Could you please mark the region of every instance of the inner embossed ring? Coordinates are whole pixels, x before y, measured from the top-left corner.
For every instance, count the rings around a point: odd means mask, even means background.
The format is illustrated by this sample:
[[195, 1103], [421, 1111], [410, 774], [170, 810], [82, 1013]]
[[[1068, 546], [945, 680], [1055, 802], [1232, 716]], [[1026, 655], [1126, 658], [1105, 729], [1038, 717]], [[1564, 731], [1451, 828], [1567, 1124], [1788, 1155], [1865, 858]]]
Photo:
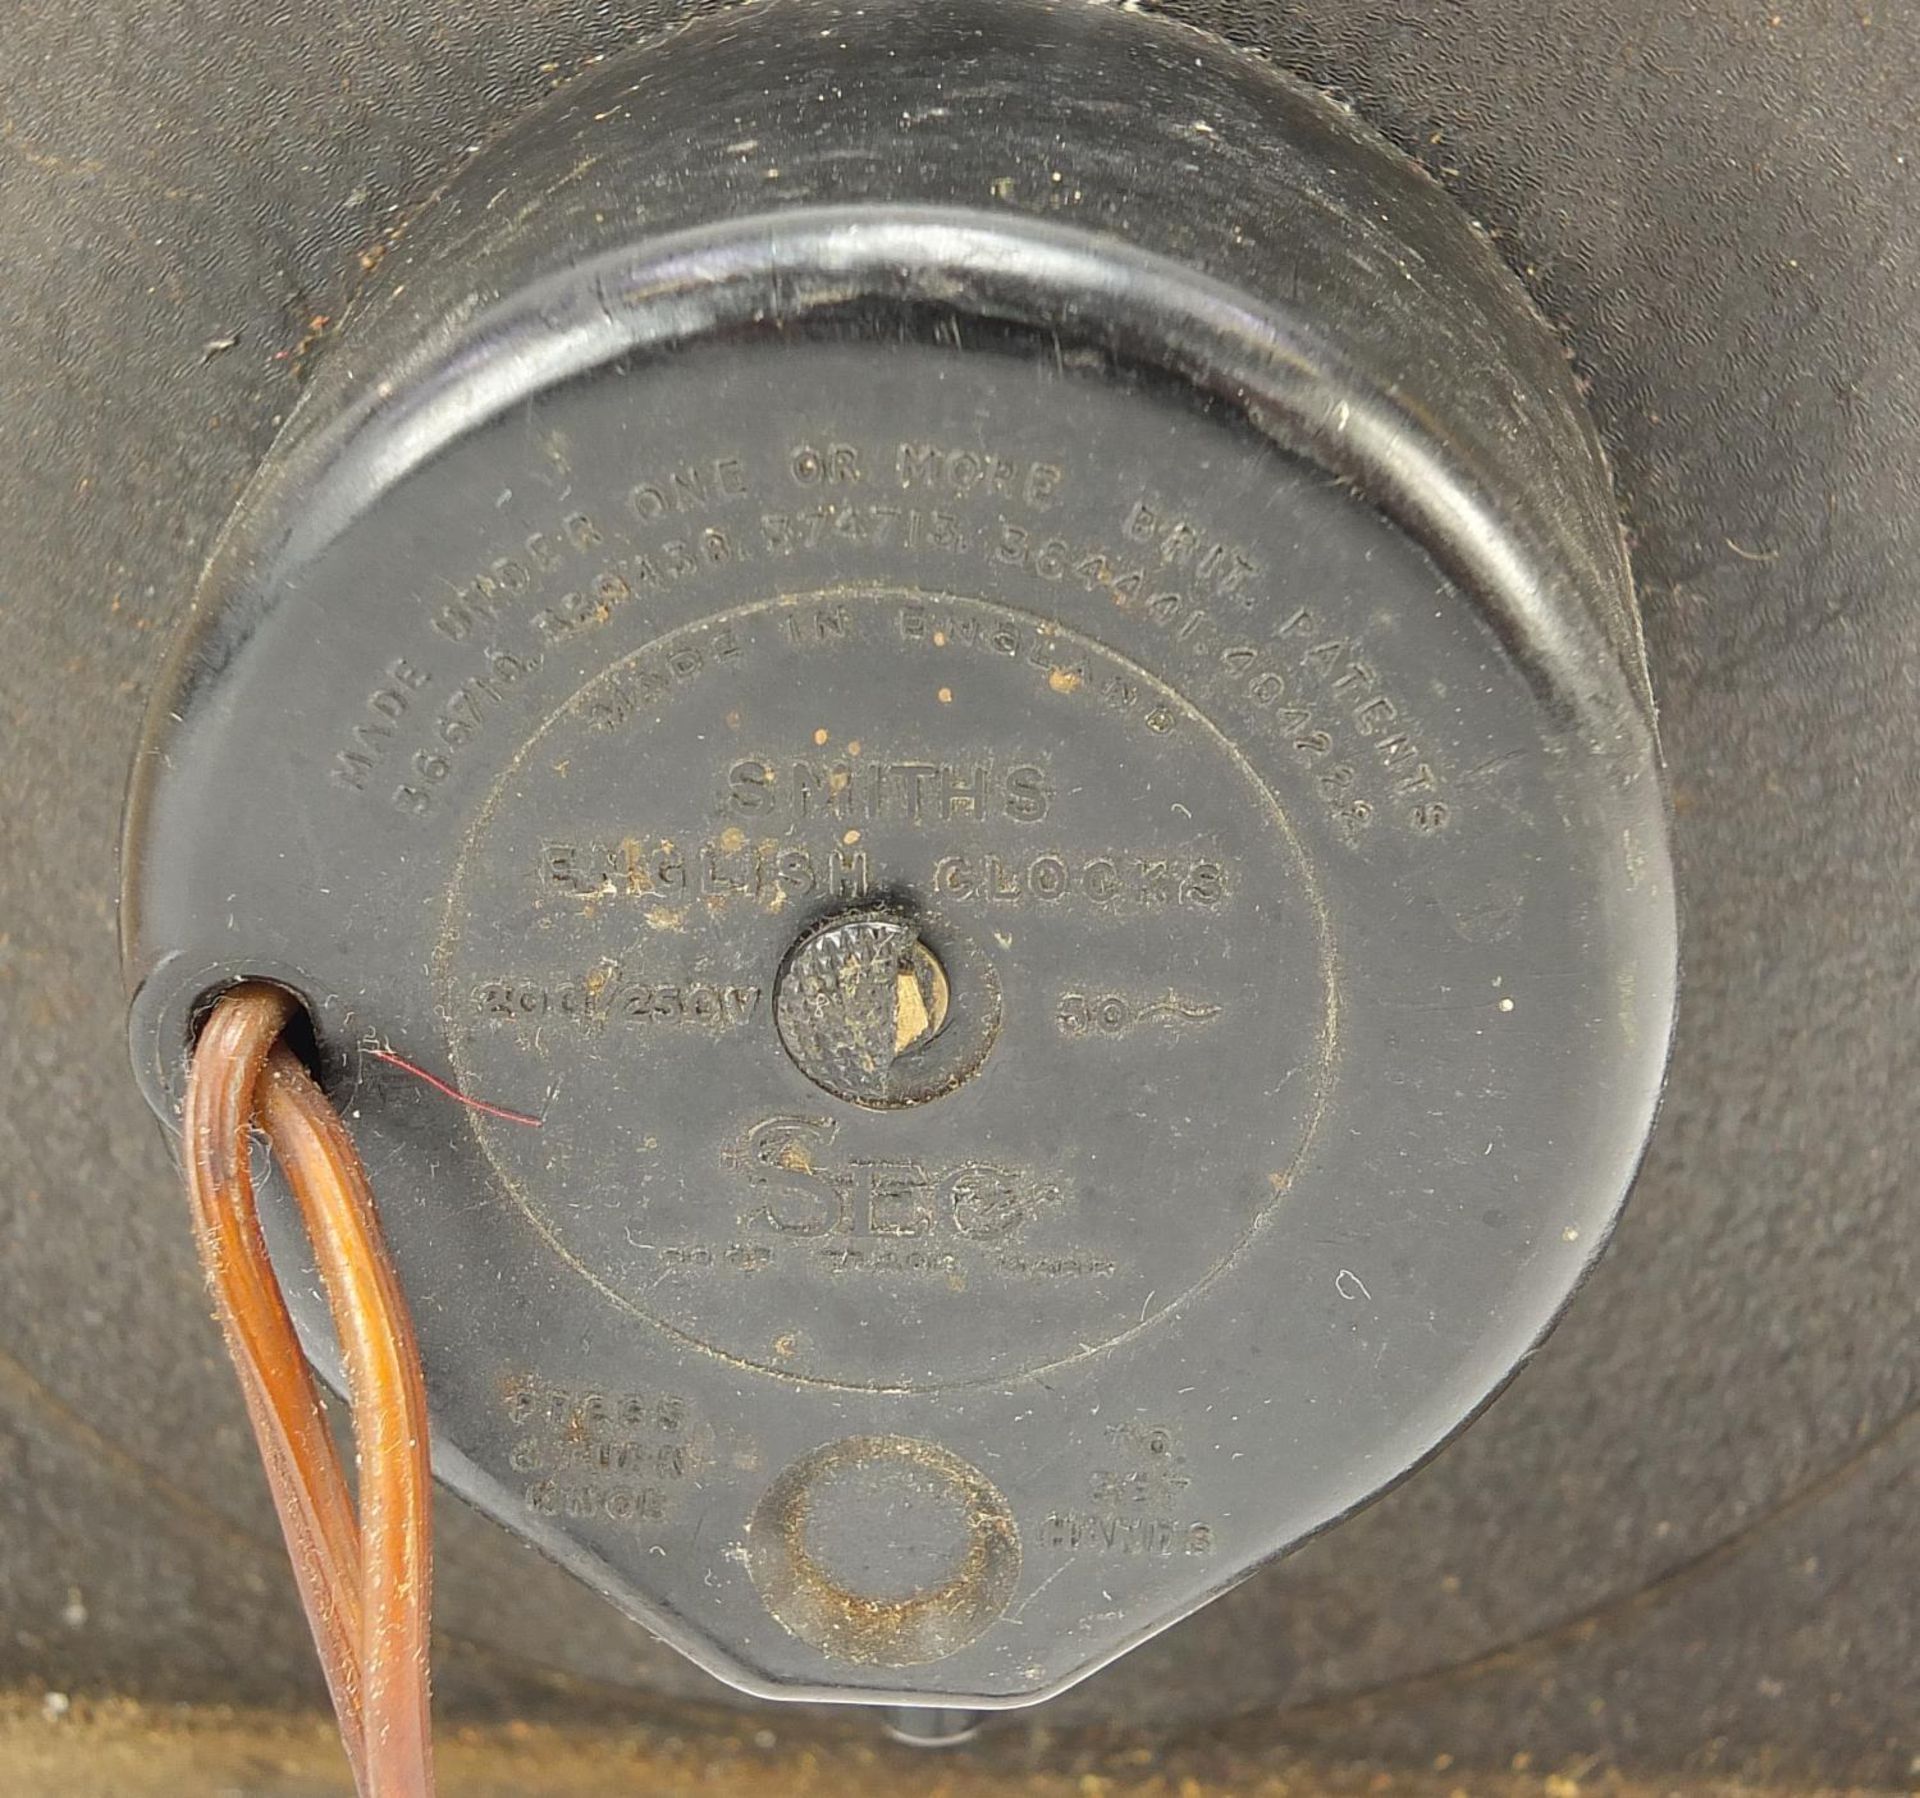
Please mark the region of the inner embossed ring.
[[[1010, 606], [959, 596], [864, 588], [789, 596], [714, 614], [659, 638], [602, 670], [533, 732], [492, 789], [453, 878], [436, 971], [462, 1086], [543, 1117], [539, 1131], [472, 1119], [503, 1186], [566, 1265], [620, 1307], [718, 1356], [799, 1381], [904, 1392], [1006, 1378], [1072, 1359], [1151, 1326], [1230, 1261], [1285, 1192], [1324, 1105], [1335, 1056], [1331, 933], [1317, 883], [1283, 810], [1243, 755], [1173, 685], [1087, 636]], [[822, 1090], [783, 1047], [772, 1012], [783, 961], [811, 925], [868, 905], [910, 916], [951, 981], [954, 1016], [989, 992], [1000, 1008], [991, 1055], [939, 1102], [880, 1112]], [[927, 1054], [965, 1037], [951, 1020]]]

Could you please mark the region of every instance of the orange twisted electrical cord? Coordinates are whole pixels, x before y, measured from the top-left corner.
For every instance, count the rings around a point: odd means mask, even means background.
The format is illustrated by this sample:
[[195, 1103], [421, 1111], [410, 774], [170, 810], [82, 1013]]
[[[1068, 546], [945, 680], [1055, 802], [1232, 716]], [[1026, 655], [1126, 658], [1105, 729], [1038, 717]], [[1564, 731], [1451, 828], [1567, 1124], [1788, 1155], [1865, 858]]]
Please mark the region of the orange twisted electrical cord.
[[[413, 1330], [360, 1159], [338, 1115], [281, 1037], [297, 1006], [283, 990], [255, 982], [235, 988], [216, 1004], [194, 1050], [185, 1103], [183, 1159], [195, 1233], [361, 1798], [428, 1798], [433, 1788], [429, 1712], [430, 1482], [425, 1391]], [[360, 1487], [358, 1517], [313, 1379], [298, 1343], [260, 1230], [249, 1161], [256, 1124], [280, 1162], [311, 1238], [346, 1365]]]

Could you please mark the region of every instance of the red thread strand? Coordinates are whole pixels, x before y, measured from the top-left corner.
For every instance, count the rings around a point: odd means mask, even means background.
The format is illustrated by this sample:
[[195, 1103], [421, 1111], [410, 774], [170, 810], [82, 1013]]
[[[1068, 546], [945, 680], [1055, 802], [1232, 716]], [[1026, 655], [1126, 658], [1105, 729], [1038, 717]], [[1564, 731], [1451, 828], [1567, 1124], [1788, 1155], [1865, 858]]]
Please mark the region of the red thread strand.
[[375, 1046], [368, 1051], [375, 1059], [395, 1067], [421, 1080], [440, 1093], [466, 1107], [503, 1121], [538, 1129], [545, 1122], [542, 1118], [501, 1107], [468, 1095], [429, 1071], [409, 1061], [390, 1049]]

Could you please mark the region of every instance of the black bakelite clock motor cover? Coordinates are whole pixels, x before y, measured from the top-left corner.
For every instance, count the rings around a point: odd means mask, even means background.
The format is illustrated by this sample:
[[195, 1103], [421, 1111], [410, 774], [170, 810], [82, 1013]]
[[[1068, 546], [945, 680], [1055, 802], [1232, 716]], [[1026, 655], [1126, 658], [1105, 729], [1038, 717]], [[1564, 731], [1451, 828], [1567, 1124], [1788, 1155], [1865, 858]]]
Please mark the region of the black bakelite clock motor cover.
[[[1053, 1693], [1379, 1493], [1484, 1406], [1556, 1316], [1606, 1238], [1648, 1135], [1672, 1025], [1675, 911], [1647, 676], [1603, 459], [1560, 348], [1492, 249], [1429, 181], [1328, 101], [1183, 29], [1098, 5], [942, 0], [874, 18], [819, 0], [774, 0], [601, 66], [469, 164], [380, 266], [217, 547], [153, 708], [128, 814], [125, 941], [136, 1069], [171, 1122], [196, 1015], [236, 977], [282, 979], [307, 1002], [325, 1070], [369, 1161], [424, 1350], [441, 1476], [728, 1681], [775, 1696], [1007, 1706]], [[315, 1361], [338, 1360], [289, 1204], [267, 1185], [268, 1233]], [[376, 1046], [436, 1074], [481, 1111], [365, 1053]]]

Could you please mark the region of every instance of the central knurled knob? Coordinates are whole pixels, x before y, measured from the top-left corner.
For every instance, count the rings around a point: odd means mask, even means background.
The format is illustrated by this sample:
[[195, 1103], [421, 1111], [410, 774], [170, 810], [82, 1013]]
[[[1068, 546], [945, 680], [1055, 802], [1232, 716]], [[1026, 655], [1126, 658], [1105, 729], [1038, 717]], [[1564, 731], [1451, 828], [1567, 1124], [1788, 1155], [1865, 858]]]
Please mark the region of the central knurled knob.
[[913, 921], [897, 913], [868, 911], [823, 921], [799, 938], [781, 971], [776, 991], [775, 1020], [782, 1042], [796, 1066], [821, 1088], [852, 1102], [873, 1106], [910, 1105], [952, 1085], [951, 1072], [929, 1066], [922, 1080], [910, 1063], [945, 1030], [953, 1001], [947, 972]]

